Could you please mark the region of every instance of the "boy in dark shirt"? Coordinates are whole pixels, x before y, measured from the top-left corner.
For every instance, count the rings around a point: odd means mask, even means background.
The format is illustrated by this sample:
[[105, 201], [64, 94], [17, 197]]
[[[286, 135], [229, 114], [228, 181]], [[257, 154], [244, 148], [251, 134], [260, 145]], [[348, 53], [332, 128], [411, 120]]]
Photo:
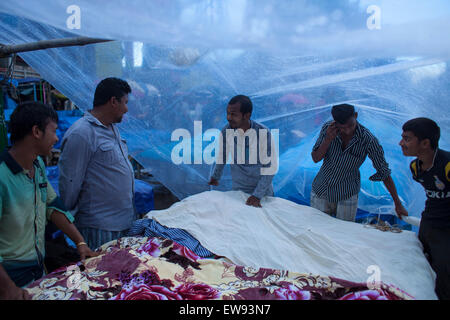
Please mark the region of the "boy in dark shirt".
[[402, 126], [403, 131], [400, 145], [405, 156], [413, 156], [418, 157], [410, 163], [410, 167], [414, 180], [418, 182], [424, 187], [427, 198], [421, 220], [419, 231], [419, 238], [429, 259], [430, 263], [436, 274], [436, 293], [439, 299], [450, 299], [450, 152], [438, 148], [438, 143], [440, 136], [440, 129], [434, 121], [426, 118], [417, 118], [408, 121]]

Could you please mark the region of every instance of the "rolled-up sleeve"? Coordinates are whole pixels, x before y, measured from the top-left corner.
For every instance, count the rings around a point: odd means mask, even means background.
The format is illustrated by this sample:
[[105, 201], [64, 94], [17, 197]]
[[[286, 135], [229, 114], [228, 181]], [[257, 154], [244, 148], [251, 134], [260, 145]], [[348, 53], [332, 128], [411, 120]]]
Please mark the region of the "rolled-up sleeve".
[[369, 178], [372, 181], [383, 181], [387, 179], [391, 174], [391, 170], [388, 164], [385, 159], [383, 147], [379, 143], [377, 138], [371, 135], [368, 145], [368, 156], [371, 160], [375, 169], [376, 169], [376, 173]]
[[62, 144], [62, 151], [60, 159], [58, 163], [60, 173], [59, 180], [59, 188], [61, 199], [67, 210], [72, 210], [76, 207], [90, 158], [91, 158], [93, 152], [89, 144], [84, 137], [75, 133], [73, 133], [67, 137], [64, 137]]
[[260, 179], [252, 195], [259, 199], [261, 199], [266, 195], [267, 189], [271, 186], [274, 175], [261, 175]]
[[[272, 145], [276, 146], [273, 140], [273, 136], [267, 128], [267, 141], [266, 150], [260, 150], [262, 154], [269, 155], [271, 159], [276, 159], [276, 163], [270, 162], [266, 164], [262, 164], [261, 169], [260, 168], [261, 174], [259, 180], [252, 194], [254, 196], [259, 199], [262, 199], [266, 195], [268, 190], [272, 184], [272, 179], [273, 181], [274, 174], [263, 174], [263, 168], [269, 168], [272, 166], [278, 166], [278, 154], [271, 154], [277, 152], [277, 150], [272, 148]], [[258, 139], [261, 139], [260, 135]]]
[[73, 224], [74, 218], [66, 209], [65, 206], [61, 200], [57, 195], [50, 183], [48, 183], [47, 186], [47, 207], [46, 214], [47, 220], [50, 220], [51, 215], [55, 209], [56, 210], [65, 215], [68, 220]]

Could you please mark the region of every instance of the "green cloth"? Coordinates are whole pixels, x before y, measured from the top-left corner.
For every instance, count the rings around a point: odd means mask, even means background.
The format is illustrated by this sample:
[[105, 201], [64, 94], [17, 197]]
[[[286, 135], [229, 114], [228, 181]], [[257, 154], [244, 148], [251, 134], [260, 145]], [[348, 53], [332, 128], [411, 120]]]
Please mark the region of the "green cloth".
[[54, 209], [64, 214], [71, 223], [74, 219], [70, 213], [66, 212], [62, 203], [49, 182], [47, 178], [43, 161], [39, 156], [34, 162], [35, 172], [34, 179], [29, 178], [24, 170], [11, 156], [6, 149], [0, 155], [0, 262], [4, 261], [13, 262], [35, 261], [39, 259], [37, 249], [43, 258], [45, 255], [45, 227]]

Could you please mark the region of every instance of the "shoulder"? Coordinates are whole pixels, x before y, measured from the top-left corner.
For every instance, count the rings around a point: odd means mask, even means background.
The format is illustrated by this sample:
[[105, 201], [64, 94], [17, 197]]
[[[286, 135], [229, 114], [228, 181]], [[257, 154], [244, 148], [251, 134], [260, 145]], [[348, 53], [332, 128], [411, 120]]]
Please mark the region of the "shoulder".
[[260, 123], [256, 122], [252, 120], [254, 129], [259, 130], [263, 129], [269, 131], [271, 130], [266, 126]]
[[417, 177], [418, 175], [418, 160], [417, 158], [412, 161], [411, 161], [410, 165], [410, 169], [414, 177]]
[[438, 157], [444, 161], [445, 162], [449, 162], [450, 160], [450, 152], [442, 149], [438, 149], [437, 153], [438, 151], [437, 157]]
[[76, 133], [80, 134], [84, 132], [86, 132], [86, 130], [90, 130], [90, 129], [92, 126], [88, 120], [87, 121], [86, 117], [81, 117], [81, 118], [74, 122], [67, 131], [68, 136], [70, 134]]
[[331, 120], [326, 122], [321, 126], [321, 127], [320, 131], [319, 136], [324, 136], [326, 132], [326, 131], [330, 125], [331, 125], [333, 121]]
[[361, 124], [359, 122], [358, 124], [361, 138], [364, 143], [373, 147], [377, 148], [381, 147], [381, 145], [378, 138], [367, 128]]
[[92, 136], [95, 135], [95, 129], [93, 124], [85, 118], [87, 117], [83, 117], [79, 119], [67, 130], [67, 131], [64, 135], [63, 140], [72, 139], [77, 139], [81, 138], [83, 141], [88, 142], [90, 141]]
[[322, 125], [322, 130], [327, 129], [333, 122], [333, 120], [330, 120], [326, 122]]
[[438, 149], [436, 157], [440, 164], [440, 167], [443, 167], [444, 173], [447, 180], [448, 181], [450, 181], [450, 152], [440, 149]]
[[358, 121], [358, 125], [360, 132], [364, 138], [371, 140], [378, 140], [372, 132], [366, 127], [360, 123]]
[[226, 132], [226, 130], [231, 129], [230, 125], [227, 123], [221, 130], [222, 134], [225, 134]]

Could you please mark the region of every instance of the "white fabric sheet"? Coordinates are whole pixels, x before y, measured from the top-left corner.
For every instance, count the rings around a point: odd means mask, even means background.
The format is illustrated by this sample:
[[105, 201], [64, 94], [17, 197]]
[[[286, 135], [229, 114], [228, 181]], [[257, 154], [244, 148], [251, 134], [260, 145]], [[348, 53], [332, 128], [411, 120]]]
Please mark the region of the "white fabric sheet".
[[208, 191], [189, 197], [165, 210], [148, 212], [147, 218], [152, 218], [165, 226], [185, 229], [200, 241], [202, 245], [214, 253], [227, 257], [236, 264], [249, 266], [281, 269], [298, 272], [332, 276], [350, 281], [363, 282], [376, 278], [377, 274], [374, 270], [379, 270], [379, 280], [402, 289], [417, 299], [437, 299], [434, 290], [435, 275], [422, 251], [422, 246], [415, 233], [406, 230], [400, 233], [384, 232], [355, 223], [338, 220], [316, 209], [276, 197], [266, 197], [261, 202], [263, 208], [256, 208], [245, 205], [248, 195], [239, 191], [220, 192], [216, 191]]

